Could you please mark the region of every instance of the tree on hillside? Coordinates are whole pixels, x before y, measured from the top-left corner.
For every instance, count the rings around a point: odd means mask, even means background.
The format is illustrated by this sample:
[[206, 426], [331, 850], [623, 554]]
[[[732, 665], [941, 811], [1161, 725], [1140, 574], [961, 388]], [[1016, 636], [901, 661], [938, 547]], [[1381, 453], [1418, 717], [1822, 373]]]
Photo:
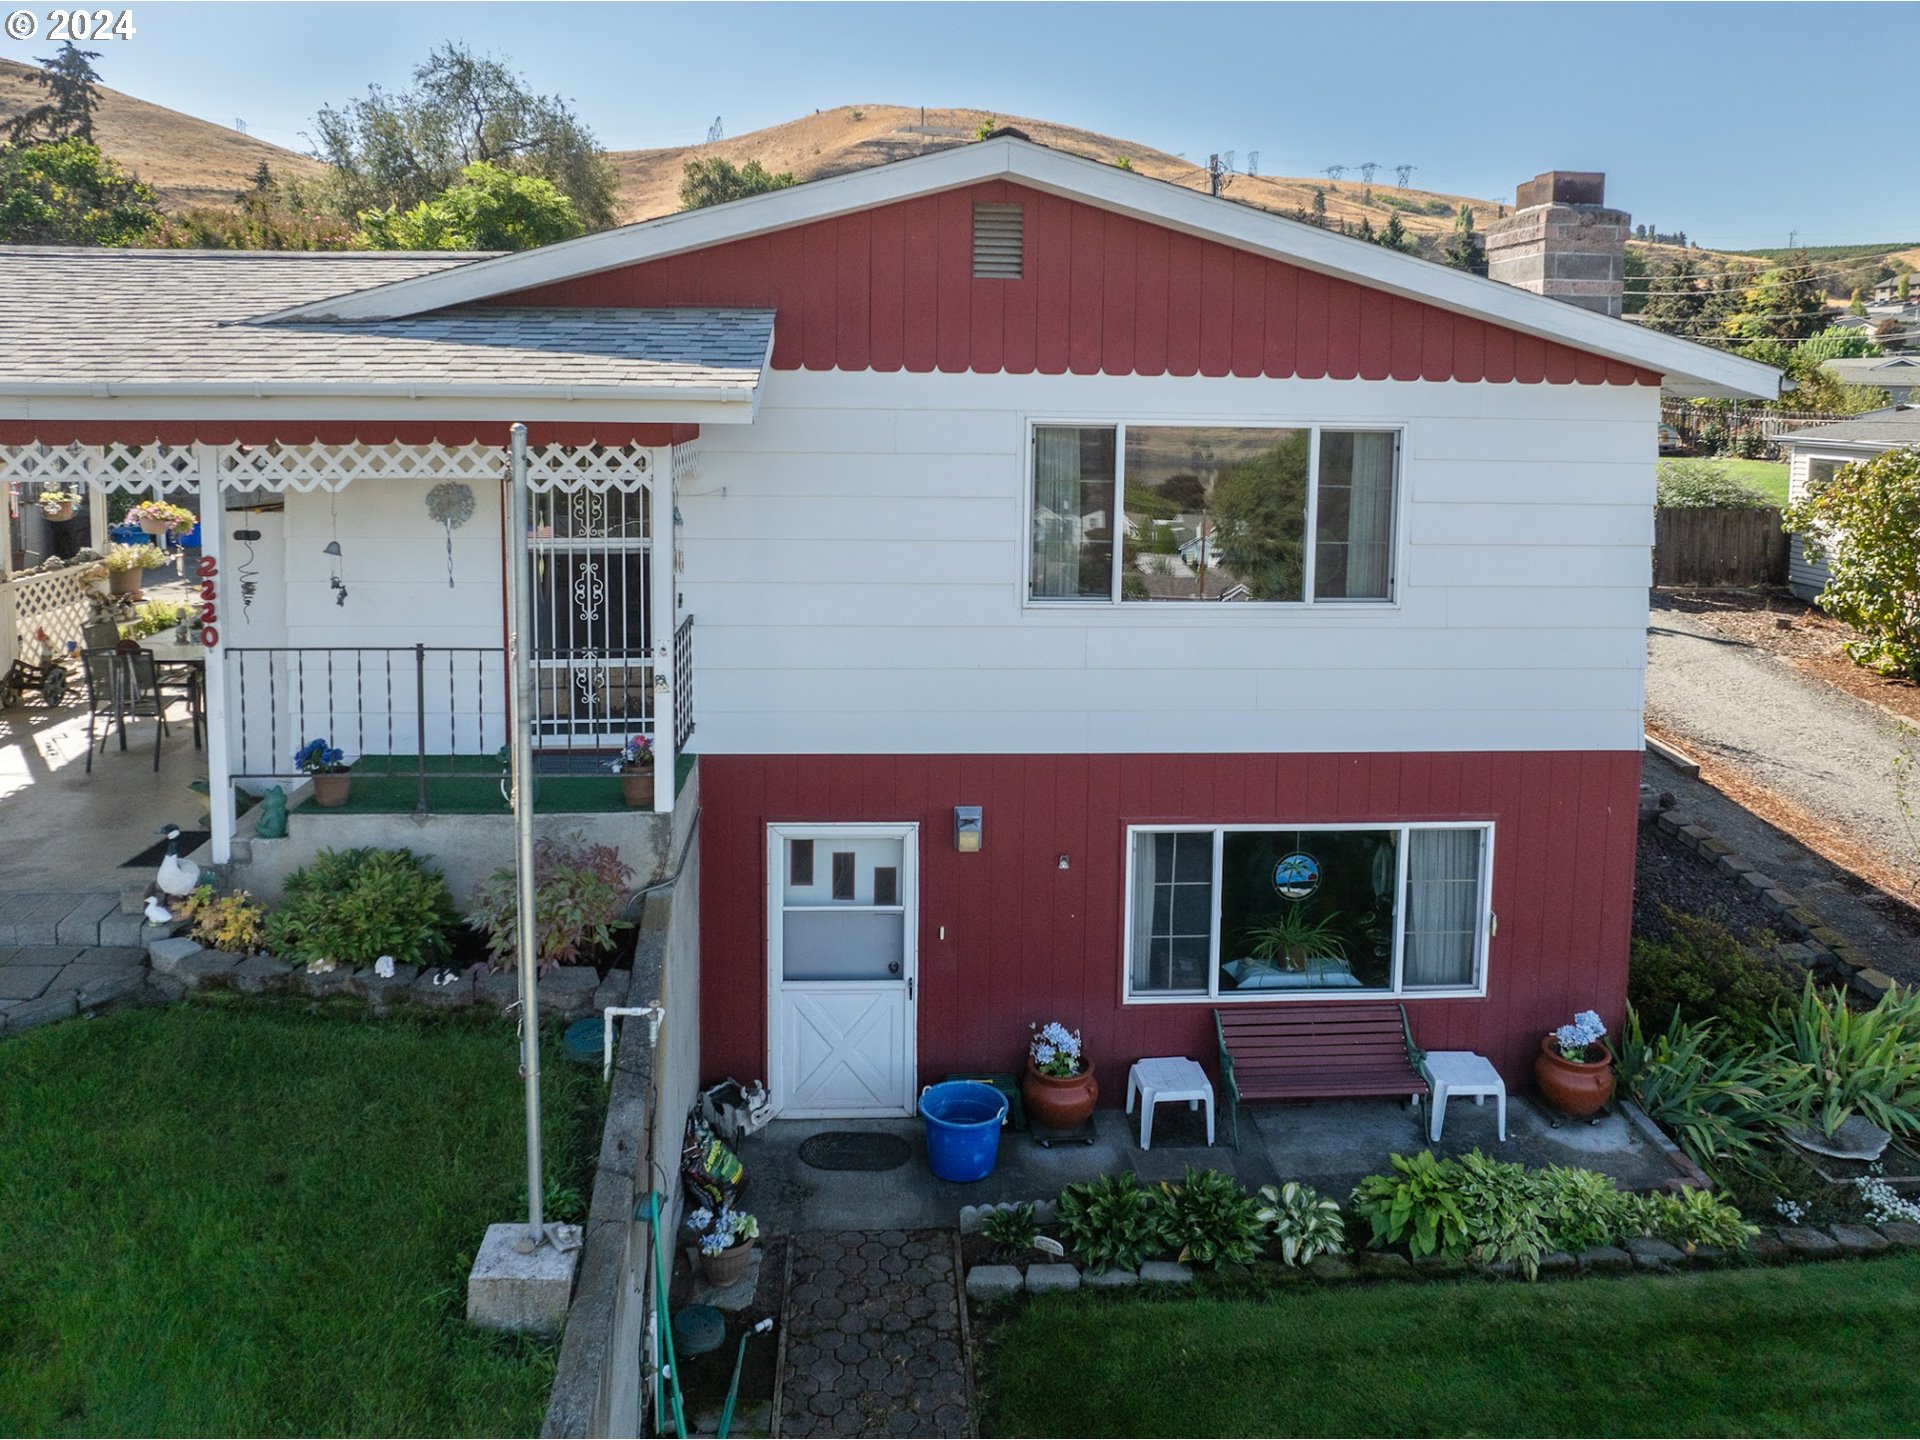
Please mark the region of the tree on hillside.
[[1313, 193], [1311, 209], [1317, 223], [1323, 223], [1326, 215], [1326, 197], [1324, 189], [1316, 187]]
[[1740, 306], [1724, 325], [1726, 333], [1738, 339], [1803, 339], [1820, 328], [1825, 309], [1825, 294], [1818, 273], [1803, 250], [1785, 264], [1765, 270], [1742, 294]]
[[723, 158], [713, 157], [688, 161], [684, 168], [680, 192], [681, 210], [693, 210], [791, 186], [798, 182], [791, 172], [770, 173], [755, 158], [739, 168]]
[[1462, 203], [1456, 216], [1453, 231], [1441, 251], [1443, 262], [1450, 267], [1476, 274], [1487, 274], [1487, 266], [1483, 248], [1474, 228], [1474, 217], [1470, 207]]
[[319, 111], [315, 121], [314, 153], [333, 168], [341, 213], [390, 210], [409, 211], [454, 189], [466, 167], [479, 163], [549, 182], [568, 198], [586, 229], [601, 229], [614, 224], [614, 175], [593, 135], [561, 96], [539, 96], [499, 58], [475, 55], [465, 44], [447, 41], [413, 70], [413, 89], [393, 94], [371, 85], [365, 97]]
[[1640, 313], [1642, 322], [1648, 329], [1689, 337], [1697, 333], [1705, 297], [1699, 292], [1697, 272], [1690, 258], [1683, 255], [1670, 264], [1658, 278], [1658, 285], [1649, 284], [1647, 299]]
[[1644, 310], [1648, 299], [1650, 271], [1644, 255], [1633, 247], [1626, 247], [1623, 253], [1623, 274], [1624, 284], [1622, 306], [1622, 314], [1641, 314]]
[[1392, 211], [1386, 224], [1379, 233], [1378, 242], [1383, 247], [1409, 253], [1417, 250], [1417, 242], [1407, 233], [1397, 209]]
[[121, 246], [141, 243], [160, 216], [154, 195], [148, 187], [128, 175], [90, 143], [75, 137], [56, 142], [0, 148], [0, 243], [36, 245], [88, 245]]
[[1864, 317], [1868, 314], [1861, 287], [1857, 287], [1852, 290], [1847, 311], [1848, 315], [1856, 317]]
[[391, 208], [361, 213], [360, 241], [368, 248], [391, 250], [523, 250], [578, 236], [585, 229], [571, 200], [552, 183], [536, 176], [516, 174], [483, 161], [465, 167], [457, 183], [439, 196], [403, 211]]
[[100, 52], [82, 51], [68, 41], [54, 58], [36, 57], [39, 69], [30, 71], [26, 79], [48, 91], [48, 99], [13, 118], [7, 125], [8, 139], [17, 146], [76, 138], [91, 144], [94, 139], [94, 116], [99, 104], [99, 76], [90, 63], [100, 57]]

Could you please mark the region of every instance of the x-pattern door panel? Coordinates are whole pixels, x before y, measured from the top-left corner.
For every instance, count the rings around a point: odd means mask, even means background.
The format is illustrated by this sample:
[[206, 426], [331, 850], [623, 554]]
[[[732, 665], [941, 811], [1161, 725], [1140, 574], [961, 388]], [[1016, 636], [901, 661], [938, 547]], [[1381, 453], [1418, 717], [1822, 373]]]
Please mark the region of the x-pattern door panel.
[[836, 1115], [899, 1114], [906, 1053], [904, 988], [897, 985], [878, 990], [829, 982], [815, 986], [786, 985], [783, 1005], [788, 1101], [784, 1113]]

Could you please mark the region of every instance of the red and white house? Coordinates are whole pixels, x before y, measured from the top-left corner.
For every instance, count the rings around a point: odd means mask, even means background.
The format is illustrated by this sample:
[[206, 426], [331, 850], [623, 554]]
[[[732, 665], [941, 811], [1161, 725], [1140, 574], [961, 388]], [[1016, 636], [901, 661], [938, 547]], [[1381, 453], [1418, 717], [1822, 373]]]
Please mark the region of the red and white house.
[[[273, 774], [286, 737], [341, 718], [290, 691], [318, 651], [423, 645], [481, 657], [447, 662], [444, 708], [406, 681], [363, 684], [355, 704], [433, 750], [487, 755], [500, 743], [501, 562], [534, 564], [552, 663], [543, 744], [593, 751], [633, 726], [697, 753], [702, 1071], [766, 1078], [787, 1115], [910, 1114], [920, 1085], [950, 1072], [1011, 1068], [1034, 1020], [1080, 1027], [1111, 1095], [1140, 1055], [1212, 1055], [1211, 1007], [1398, 996], [1423, 1047], [1479, 1050], [1518, 1082], [1543, 1031], [1590, 1007], [1617, 1019], [1625, 1002], [1659, 394], [1771, 396], [1774, 371], [1567, 304], [1005, 136], [964, 147], [512, 256], [0, 256], [0, 293], [58, 278], [61, 306], [0, 316], [0, 469], [193, 488], [227, 515], [207, 549], [230, 588], [214, 665], [216, 847], [233, 843], [228, 783]], [[537, 529], [506, 537], [498, 495], [506, 424], [531, 426]], [[108, 335], [62, 348], [77, 297], [135, 276]], [[233, 590], [239, 530], [278, 551], [242, 622]], [[458, 534], [422, 509], [428, 488], [468, 482], [479, 506]], [[260, 739], [238, 716], [271, 674], [287, 732]], [[619, 593], [582, 620], [595, 576]]]

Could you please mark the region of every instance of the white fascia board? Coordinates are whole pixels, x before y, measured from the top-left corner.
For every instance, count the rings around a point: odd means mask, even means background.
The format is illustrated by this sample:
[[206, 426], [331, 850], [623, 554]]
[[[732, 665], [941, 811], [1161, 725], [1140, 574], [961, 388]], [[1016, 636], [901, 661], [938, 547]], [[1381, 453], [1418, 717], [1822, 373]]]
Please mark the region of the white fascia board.
[[1026, 142], [1003, 138], [959, 147], [459, 267], [280, 312], [262, 319], [374, 320], [399, 318], [666, 257], [906, 199], [1001, 178], [1263, 255], [1663, 374], [1667, 390], [1682, 396], [1772, 399], [1780, 392], [1780, 373], [1767, 366], [1507, 285], [1237, 203]]
[[140, 422], [195, 420], [377, 421], [498, 420], [510, 404], [513, 418], [538, 422], [594, 424], [677, 424], [712, 425], [752, 424], [757, 414], [758, 395], [705, 402], [638, 400], [625, 392], [562, 400], [553, 392], [515, 386], [511, 395], [423, 394], [411, 397], [393, 390], [293, 394], [279, 390], [239, 391], [146, 389], [135, 393], [106, 386], [51, 393], [0, 392], [0, 420], [70, 420]]
[[1838, 450], [1877, 453], [1898, 449], [1920, 446], [1920, 441], [1880, 441], [1861, 439], [1846, 440], [1822, 438], [1811, 434], [1796, 438], [1789, 433], [1776, 437], [1776, 443], [1796, 451], [1804, 449], [1810, 453], [1810, 458], [1822, 458], [1810, 452], [1825, 450]]

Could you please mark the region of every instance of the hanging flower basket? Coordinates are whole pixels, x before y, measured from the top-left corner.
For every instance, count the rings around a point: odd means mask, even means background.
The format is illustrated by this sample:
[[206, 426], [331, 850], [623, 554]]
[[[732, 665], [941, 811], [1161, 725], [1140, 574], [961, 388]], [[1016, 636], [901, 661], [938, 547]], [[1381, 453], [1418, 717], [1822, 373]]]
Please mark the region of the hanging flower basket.
[[75, 514], [79, 496], [74, 492], [57, 489], [41, 491], [36, 502], [47, 520], [51, 522], [61, 522], [71, 519]]
[[128, 521], [139, 526], [144, 533], [157, 538], [175, 529], [189, 529], [195, 523], [193, 513], [184, 507], [161, 501], [146, 501], [132, 507], [127, 514]]

